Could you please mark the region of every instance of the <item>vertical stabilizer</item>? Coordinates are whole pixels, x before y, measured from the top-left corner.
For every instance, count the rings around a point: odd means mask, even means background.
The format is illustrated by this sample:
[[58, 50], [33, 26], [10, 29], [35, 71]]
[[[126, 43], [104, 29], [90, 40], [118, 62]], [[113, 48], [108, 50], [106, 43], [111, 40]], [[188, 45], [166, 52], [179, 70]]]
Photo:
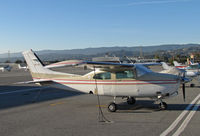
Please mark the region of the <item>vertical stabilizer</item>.
[[163, 69], [168, 70], [171, 68], [169, 65], [164, 62], [161, 62]]
[[61, 73], [50, 70], [46, 68], [44, 68], [44, 64], [42, 62], [38, 57], [32, 50], [27, 50], [29, 51], [25, 51], [22, 53], [25, 59], [29, 69], [33, 78], [41, 78], [45, 75], [48, 74], [50, 75], [55, 74], [60, 75]]
[[26, 61], [28, 67], [31, 73], [32, 77], [37, 79], [38, 78], [42, 79], [43, 78], [52, 78], [56, 76], [73, 76], [73, 74], [64, 73], [60, 72], [53, 71], [49, 69], [44, 67], [44, 65], [37, 55], [31, 50], [27, 50], [29, 51], [25, 51], [22, 53]]
[[181, 66], [181, 64], [176, 61], [173, 61], [175, 67], [176, 66]]

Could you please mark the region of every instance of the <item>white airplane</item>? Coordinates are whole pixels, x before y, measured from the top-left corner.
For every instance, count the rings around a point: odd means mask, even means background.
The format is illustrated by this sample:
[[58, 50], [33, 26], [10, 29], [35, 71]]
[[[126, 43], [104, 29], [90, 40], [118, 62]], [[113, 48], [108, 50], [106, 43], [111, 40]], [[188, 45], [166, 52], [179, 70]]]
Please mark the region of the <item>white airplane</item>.
[[189, 77], [195, 77], [199, 74], [197, 72], [188, 70], [186, 69], [179, 69], [179, 68], [167, 65], [165, 62], [161, 62], [162, 66], [164, 70], [162, 71], [161, 72], [161, 73], [165, 73], [178, 75], [182, 75], [182, 77], [184, 73], [184, 76]]
[[183, 83], [183, 95], [185, 99], [185, 88], [184, 84], [187, 80], [186, 78], [182, 78], [179, 76], [170, 74], [156, 73], [148, 69], [144, 66], [140, 64], [126, 64], [103, 62], [93, 62], [83, 61], [78, 63], [86, 65], [93, 68], [94, 71], [88, 73], [84, 75], [79, 75], [59, 72], [53, 71], [49, 69], [44, 67], [39, 59], [35, 53], [31, 50], [23, 52], [23, 55], [28, 65], [33, 81], [22, 82], [25, 83], [36, 83], [42, 85], [46, 85], [52, 87], [75, 91], [79, 91], [84, 93], [88, 93], [100, 95], [113, 96], [115, 100], [108, 105], [108, 110], [111, 112], [115, 112], [117, 109], [117, 105], [115, 102], [116, 97], [127, 97], [127, 104], [135, 104], [135, 98], [144, 97], [155, 99], [155, 101], [160, 101], [159, 108], [163, 110], [167, 108], [167, 104], [161, 100], [177, 95], [179, 89], [180, 83]]
[[187, 66], [188, 65], [183, 65], [177, 62], [178, 61], [173, 61], [175, 67], [179, 69], [182, 69], [186, 71], [186, 76], [194, 77], [200, 74], [199, 70], [198, 66], [199, 67], [198, 65], [193, 65], [195, 64], [191, 65]]
[[0, 69], [2, 72], [6, 71], [4, 70], [11, 71], [12, 67], [8, 65], [2, 65], [0, 68]]

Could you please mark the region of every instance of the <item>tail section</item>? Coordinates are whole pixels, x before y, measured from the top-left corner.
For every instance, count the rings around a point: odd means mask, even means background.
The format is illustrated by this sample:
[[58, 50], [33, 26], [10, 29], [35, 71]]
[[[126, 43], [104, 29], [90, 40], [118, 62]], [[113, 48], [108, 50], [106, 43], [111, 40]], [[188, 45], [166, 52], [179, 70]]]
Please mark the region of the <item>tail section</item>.
[[176, 61], [173, 61], [175, 67], [176, 66], [181, 66], [181, 64]]
[[53, 71], [44, 67], [44, 65], [37, 55], [31, 50], [27, 50], [29, 51], [25, 51], [22, 53], [25, 59], [29, 69], [34, 80], [35, 79], [40, 78], [38, 79], [47, 78], [51, 78], [55, 76], [56, 75], [60, 76], [63, 75], [72, 75], [70, 74], [64, 73]]
[[37, 55], [31, 50], [23, 52], [23, 55], [31, 72], [34, 73], [50, 73], [51, 71], [52, 70], [46, 69], [45, 69], [43, 64], [40, 59], [38, 59]]
[[165, 63], [166, 62], [161, 62], [163, 69], [168, 70], [170, 69], [170, 66]]

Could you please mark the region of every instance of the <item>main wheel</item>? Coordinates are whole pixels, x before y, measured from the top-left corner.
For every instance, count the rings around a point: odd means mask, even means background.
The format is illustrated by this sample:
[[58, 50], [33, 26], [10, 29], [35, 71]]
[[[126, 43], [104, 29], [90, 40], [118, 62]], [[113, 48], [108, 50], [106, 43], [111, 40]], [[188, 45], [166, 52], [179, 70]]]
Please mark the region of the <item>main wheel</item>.
[[166, 110], [167, 108], [167, 104], [164, 102], [163, 102], [159, 104], [159, 109], [162, 110]]
[[134, 97], [128, 97], [127, 99], [127, 103], [130, 105], [134, 105], [136, 101]]
[[111, 112], [115, 112], [117, 109], [117, 105], [113, 102], [109, 104], [108, 107], [108, 111]]

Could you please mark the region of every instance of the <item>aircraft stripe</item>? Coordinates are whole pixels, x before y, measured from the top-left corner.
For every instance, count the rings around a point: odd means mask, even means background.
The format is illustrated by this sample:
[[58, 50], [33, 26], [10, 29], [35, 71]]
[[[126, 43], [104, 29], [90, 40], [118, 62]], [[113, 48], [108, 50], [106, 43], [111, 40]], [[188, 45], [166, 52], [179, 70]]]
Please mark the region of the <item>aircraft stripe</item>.
[[[172, 82], [170, 81], [177, 82], [177, 80], [122, 80], [124, 79], [114, 80], [109, 80], [105, 79], [107, 80], [96, 80], [96, 81], [101, 82], [118, 82], [116, 81], [120, 82], [118, 81], [121, 80], [124, 82], [144, 82], [159, 81], [165, 81]], [[42, 80], [40, 79], [49, 80], [55, 80], [70, 81], [87, 81], [92, 82], [90, 81], [95, 81], [95, 80], [96, 79], [90, 80], [81, 80], [67, 79], [63, 79], [49, 78], [35, 78], [35, 77], [32, 79], [38, 79]]]
[[188, 66], [175, 66], [178, 68], [186, 68]]
[[50, 79], [39, 79], [42, 80], [50, 80], [63, 84], [95, 84], [97, 83], [103, 85], [134, 85], [139, 84], [137, 85], [150, 84], [176, 84], [179, 82], [176, 80], [148, 80], [144, 81], [143, 79], [143, 81], [135, 80], [125, 80], [127, 81], [121, 80], [123, 81], [114, 80], [110, 81], [109, 79], [109, 81], [89, 80], [66, 80]]
[[86, 83], [76, 82], [78, 83], [74, 82], [58, 82], [56, 83], [66, 84], [64, 85], [75, 84], [79, 84], [92, 85], [96, 84], [101, 85], [138, 85], [153, 84], [177, 84], [174, 82], [167, 82], [153, 83], [113, 83], [115, 82], [111, 83], [97, 83], [99, 82], [95, 83], [96, 82], [92, 83]]

